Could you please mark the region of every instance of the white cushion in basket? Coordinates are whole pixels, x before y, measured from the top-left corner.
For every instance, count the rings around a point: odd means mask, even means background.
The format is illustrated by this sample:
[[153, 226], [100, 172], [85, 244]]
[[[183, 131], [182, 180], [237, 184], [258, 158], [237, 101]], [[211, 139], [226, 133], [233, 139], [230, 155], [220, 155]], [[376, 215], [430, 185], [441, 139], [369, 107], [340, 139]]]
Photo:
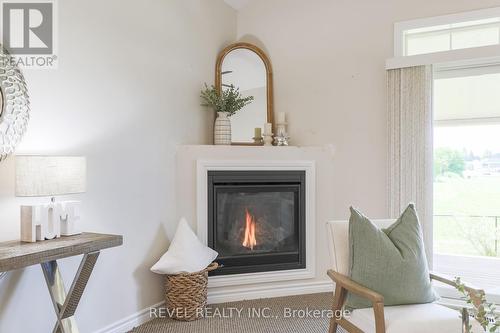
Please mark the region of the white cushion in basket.
[[179, 223], [176, 232], [168, 250], [160, 259], [156, 264], [151, 267], [151, 271], [160, 274], [178, 274], [184, 272], [191, 273], [200, 271], [206, 268], [218, 256], [217, 252], [201, 243], [188, 224], [186, 220], [182, 218]]

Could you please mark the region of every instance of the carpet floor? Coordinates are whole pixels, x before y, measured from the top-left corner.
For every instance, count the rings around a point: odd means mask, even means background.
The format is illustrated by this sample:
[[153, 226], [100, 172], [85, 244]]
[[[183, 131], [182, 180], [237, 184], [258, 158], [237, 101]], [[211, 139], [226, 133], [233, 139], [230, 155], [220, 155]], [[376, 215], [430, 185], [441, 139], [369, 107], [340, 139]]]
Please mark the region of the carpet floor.
[[333, 315], [330, 311], [333, 300], [331, 292], [305, 295], [263, 299], [216, 304], [212, 304], [207, 307], [205, 318], [189, 322], [183, 322], [165, 318], [156, 318], [134, 329], [129, 333], [242, 333], [289, 333], [293, 332], [316, 333], [324, 333], [328, 332], [329, 318]]

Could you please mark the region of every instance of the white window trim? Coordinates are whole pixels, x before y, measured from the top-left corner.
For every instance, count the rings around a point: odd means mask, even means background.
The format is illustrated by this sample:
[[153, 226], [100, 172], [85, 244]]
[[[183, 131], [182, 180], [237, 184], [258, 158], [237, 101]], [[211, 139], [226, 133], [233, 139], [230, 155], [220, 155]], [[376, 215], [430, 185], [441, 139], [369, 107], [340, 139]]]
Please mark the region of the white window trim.
[[[445, 296], [441, 293], [443, 290], [452, 289], [452, 287], [438, 286], [434, 287], [440, 296], [440, 299], [438, 300], [438, 304], [460, 311], [463, 308], [473, 309], [472, 308], [471, 304], [467, 304], [465, 300], [460, 298], [458, 293], [454, 296], [450, 298]], [[497, 304], [500, 304], [499, 302], [500, 298], [496, 295], [487, 295], [487, 301]], [[496, 310], [495, 313], [500, 314], [500, 310]]]
[[408, 30], [434, 26], [444, 25], [462, 22], [472, 21], [498, 17], [500, 17], [500, 7], [493, 7], [495, 8], [490, 8], [460, 13], [425, 18], [398, 22], [394, 24], [394, 57], [400, 57], [404, 56], [404, 32]]
[[424, 65], [435, 65], [439, 66], [444, 65], [449, 65], [460, 66], [466, 63], [473, 64], [481, 64], [490, 63], [495, 64], [500, 62], [500, 45], [495, 45], [493, 46], [487, 46], [454, 50], [410, 56], [401, 56], [390, 58], [386, 60], [386, 69], [392, 69], [410, 67]]
[[[456, 270], [459, 269], [461, 274], [460, 277], [466, 282], [471, 283], [477, 287], [485, 289], [488, 294], [496, 294], [496, 300], [500, 305], [500, 298], [496, 289], [498, 285], [496, 281], [500, 280], [500, 271], [498, 268], [500, 264], [500, 258], [496, 257], [486, 257], [463, 255], [457, 255], [434, 253], [434, 270], [439, 273], [445, 274], [454, 277]], [[458, 293], [452, 289], [453, 293], [448, 292], [440, 294], [444, 297], [454, 298]], [[487, 270], [483, 269], [487, 266]]]

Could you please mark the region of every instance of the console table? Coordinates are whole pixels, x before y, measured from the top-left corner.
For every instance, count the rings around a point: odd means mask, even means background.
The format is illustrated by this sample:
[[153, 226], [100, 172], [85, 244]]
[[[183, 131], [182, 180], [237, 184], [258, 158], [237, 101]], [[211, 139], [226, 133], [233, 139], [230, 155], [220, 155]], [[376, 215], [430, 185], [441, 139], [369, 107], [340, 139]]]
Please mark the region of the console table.
[[[65, 236], [55, 239], [32, 243], [16, 241], [0, 242], [0, 273], [37, 264], [41, 265], [57, 317], [57, 320], [53, 332], [70, 333], [78, 332], [74, 316], [77, 307], [101, 250], [122, 245], [124, 239], [119, 235], [115, 235], [91, 233], [84, 233], [73, 236]], [[61, 274], [56, 260], [77, 255], [83, 255], [82, 259], [71, 286], [67, 294], [65, 289]]]

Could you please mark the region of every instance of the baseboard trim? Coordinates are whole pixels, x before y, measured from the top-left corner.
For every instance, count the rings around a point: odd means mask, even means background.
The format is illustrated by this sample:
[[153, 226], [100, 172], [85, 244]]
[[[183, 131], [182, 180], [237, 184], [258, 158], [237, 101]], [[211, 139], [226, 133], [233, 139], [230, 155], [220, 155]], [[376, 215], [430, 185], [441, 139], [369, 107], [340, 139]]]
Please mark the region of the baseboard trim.
[[133, 314], [115, 322], [105, 327], [94, 332], [95, 333], [124, 333], [128, 332], [134, 328], [152, 319], [150, 316], [150, 308], [159, 308], [163, 306], [165, 302], [162, 301], [139, 311]]
[[[288, 283], [281, 286], [265, 286], [249, 288], [245, 286], [229, 290], [218, 290], [208, 291], [208, 304], [265, 298], [280, 297], [286, 296], [325, 292], [333, 292], [333, 284], [329, 281], [312, 281], [314, 282], [296, 283]], [[93, 333], [125, 333], [142, 324], [150, 320], [150, 309], [162, 307], [165, 302], [160, 302], [146, 308], [101, 329]]]

